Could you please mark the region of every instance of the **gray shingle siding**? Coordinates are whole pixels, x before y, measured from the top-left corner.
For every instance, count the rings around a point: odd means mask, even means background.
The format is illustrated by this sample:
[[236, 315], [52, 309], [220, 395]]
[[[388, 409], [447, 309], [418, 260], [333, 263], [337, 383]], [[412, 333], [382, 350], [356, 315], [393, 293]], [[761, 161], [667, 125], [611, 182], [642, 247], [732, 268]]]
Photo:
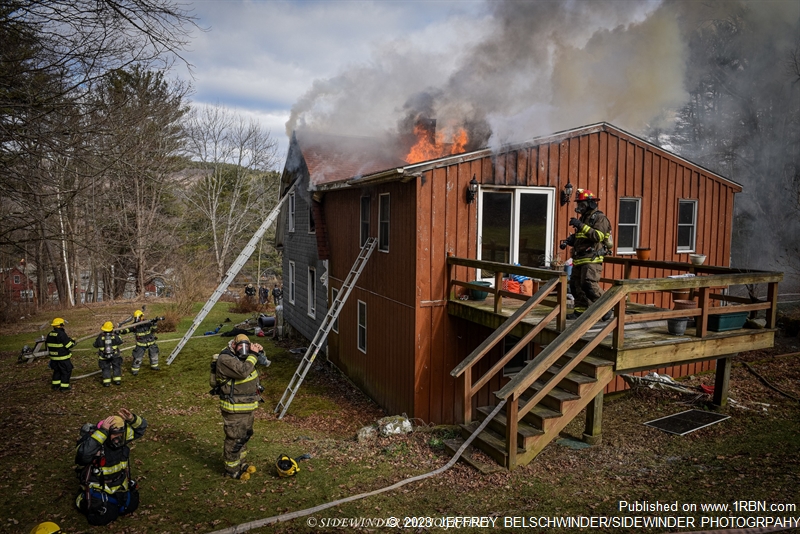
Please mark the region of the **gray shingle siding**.
[[[315, 233], [309, 233], [309, 215], [311, 198], [307, 188], [307, 177], [300, 180], [295, 190], [295, 231], [289, 231], [288, 219], [284, 226], [283, 256], [284, 290], [283, 298], [284, 318], [298, 333], [310, 341], [314, 338], [323, 321], [327, 311], [327, 287], [322, 284], [321, 277], [326, 274], [325, 263], [318, 259], [317, 244]], [[308, 267], [316, 268], [316, 311], [313, 319], [308, 313]], [[289, 299], [289, 261], [295, 262], [295, 298], [293, 304]], [[324, 353], [326, 345], [324, 342], [320, 348]], [[285, 217], [289, 218], [289, 213], [287, 208]]]

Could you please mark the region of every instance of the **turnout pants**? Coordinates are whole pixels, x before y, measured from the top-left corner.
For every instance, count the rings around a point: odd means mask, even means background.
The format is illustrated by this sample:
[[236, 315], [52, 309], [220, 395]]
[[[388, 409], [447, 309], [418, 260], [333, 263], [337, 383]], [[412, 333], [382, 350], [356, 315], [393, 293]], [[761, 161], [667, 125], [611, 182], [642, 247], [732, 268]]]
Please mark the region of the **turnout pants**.
[[159, 348], [155, 343], [148, 346], [137, 345], [132, 352], [133, 360], [131, 372], [137, 373], [141, 367], [145, 353], [145, 352], [149, 352], [149, 357], [151, 369], [159, 369]]
[[224, 465], [226, 473], [236, 475], [240, 470], [242, 465], [242, 461], [246, 455], [246, 444], [253, 434], [254, 415], [253, 412], [239, 413], [234, 413], [222, 412], [225, 436], [223, 452]]
[[603, 292], [600, 287], [599, 283], [602, 273], [603, 263], [587, 263], [589, 264], [574, 265], [572, 274], [569, 283], [571, 292], [575, 300], [574, 309], [575, 313], [579, 314], [585, 312], [588, 307], [602, 296]]
[[111, 383], [113, 377], [113, 382], [117, 385], [121, 384], [122, 356], [115, 356], [109, 359], [99, 358], [99, 367], [102, 373], [102, 383], [106, 385]]
[[62, 360], [55, 360], [51, 359], [49, 365], [53, 372], [51, 384], [53, 390], [57, 389], [66, 390], [70, 389], [70, 380], [72, 371], [74, 366], [70, 358]]

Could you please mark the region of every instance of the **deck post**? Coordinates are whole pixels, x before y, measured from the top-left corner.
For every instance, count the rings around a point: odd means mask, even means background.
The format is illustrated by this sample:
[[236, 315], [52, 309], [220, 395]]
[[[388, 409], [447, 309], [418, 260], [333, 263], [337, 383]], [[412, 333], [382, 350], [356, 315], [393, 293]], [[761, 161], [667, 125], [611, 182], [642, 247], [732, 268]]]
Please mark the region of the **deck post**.
[[778, 287], [778, 282], [773, 282], [768, 284], [768, 288], [767, 301], [771, 304], [770, 308], [766, 310], [766, 328], [771, 329], [776, 328], [777, 320], [777, 309]]
[[506, 405], [506, 433], [505, 437], [508, 462], [507, 468], [511, 471], [517, 467], [517, 440], [518, 426], [517, 422], [518, 414], [518, 407], [519, 401], [516, 394], [512, 394]]
[[589, 445], [596, 445], [601, 442], [602, 434], [602, 411], [604, 394], [601, 390], [586, 407], [586, 419], [585, 428], [582, 440]]
[[732, 354], [716, 360], [716, 372], [714, 390], [712, 402], [714, 406], [723, 407], [727, 405], [730, 374], [732, 359], [737, 354]]
[[495, 299], [494, 306], [494, 313], [499, 315], [502, 311], [502, 296], [499, 294], [502, 289], [502, 282], [503, 272], [496, 272], [494, 282], [494, 295]]
[[463, 398], [462, 396], [463, 408], [464, 424], [469, 424], [472, 420], [472, 379], [471, 366], [466, 368], [463, 374]]

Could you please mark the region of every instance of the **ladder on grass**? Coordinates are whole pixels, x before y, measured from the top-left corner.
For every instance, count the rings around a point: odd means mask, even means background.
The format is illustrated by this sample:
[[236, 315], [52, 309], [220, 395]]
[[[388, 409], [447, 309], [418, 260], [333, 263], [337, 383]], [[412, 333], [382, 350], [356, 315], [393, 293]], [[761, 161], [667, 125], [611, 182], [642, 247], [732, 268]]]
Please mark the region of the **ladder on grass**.
[[284, 393], [274, 410], [274, 414], [280, 412], [278, 419], [282, 419], [293, 399], [331, 329], [360, 275], [377, 244], [377, 237], [369, 237], [363, 245], [358, 256], [351, 269], [314, 338], [307, 350]]
[[190, 339], [197, 328], [232, 282], [242, 268], [252, 255], [256, 248], [256, 246], [261, 239], [268, 228], [274, 223], [280, 212], [282, 206], [286, 200], [294, 190], [295, 186], [294, 183], [287, 191], [270, 213], [231, 266], [223, 280], [205, 304], [194, 320], [192, 324], [168, 358], [166, 362], [169, 366], [186, 343]]

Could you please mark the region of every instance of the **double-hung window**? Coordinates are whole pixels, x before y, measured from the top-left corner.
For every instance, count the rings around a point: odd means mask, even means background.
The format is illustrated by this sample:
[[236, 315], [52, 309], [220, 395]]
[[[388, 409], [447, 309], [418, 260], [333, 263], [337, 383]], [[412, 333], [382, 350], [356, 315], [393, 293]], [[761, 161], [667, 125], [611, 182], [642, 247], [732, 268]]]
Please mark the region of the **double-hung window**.
[[360, 246], [363, 246], [369, 236], [370, 230], [370, 196], [365, 196], [361, 197], [360, 208]]
[[367, 330], [366, 303], [359, 300], [358, 305], [357, 337], [358, 349], [365, 354], [367, 351]]
[[693, 252], [695, 249], [697, 210], [697, 200], [679, 200], [678, 207], [677, 247], [677, 252]]
[[315, 318], [316, 298], [316, 270], [310, 266], [308, 269], [308, 279], [307, 312], [310, 317]]
[[379, 196], [379, 250], [385, 252], [389, 252], [389, 238], [390, 206], [390, 195], [386, 193]]
[[295, 212], [296, 208], [295, 201], [295, 196], [294, 192], [289, 194], [288, 205], [288, 232], [295, 232]]
[[622, 198], [619, 202], [618, 223], [616, 251], [621, 254], [627, 254], [634, 253], [639, 244], [640, 228], [640, 199], [636, 198]]
[[291, 261], [289, 263], [289, 302], [292, 304], [296, 303], [295, 302], [295, 262]]

